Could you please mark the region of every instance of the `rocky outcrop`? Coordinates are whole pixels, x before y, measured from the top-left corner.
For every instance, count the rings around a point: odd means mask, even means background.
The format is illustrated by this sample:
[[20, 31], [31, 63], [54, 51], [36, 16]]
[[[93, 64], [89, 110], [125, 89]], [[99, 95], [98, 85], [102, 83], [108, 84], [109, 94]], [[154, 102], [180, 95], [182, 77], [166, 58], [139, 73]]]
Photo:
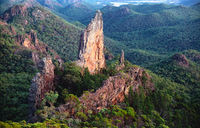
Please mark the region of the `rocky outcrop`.
[[172, 58], [175, 62], [176, 61], [177, 64], [184, 67], [188, 67], [189, 66], [189, 62], [186, 57], [185, 55], [181, 54], [174, 54], [176, 55], [172, 56]]
[[99, 71], [103, 68], [105, 68], [106, 63], [105, 65], [104, 47], [104, 41], [103, 28], [103, 24], [102, 13], [99, 11], [98, 10], [94, 19], [93, 19], [86, 29], [82, 35], [80, 43], [79, 59], [76, 64], [84, 68], [88, 68], [89, 72], [93, 74]]
[[[52, 64], [52, 59], [59, 62], [60, 65], [62, 65], [62, 61], [60, 57], [57, 55], [55, 51], [51, 49], [48, 45], [42, 42], [37, 38], [37, 34], [35, 31], [31, 30], [30, 32], [26, 33], [23, 31], [20, 33], [16, 32], [14, 26], [10, 25], [5, 22], [1, 21], [0, 25], [3, 28], [1, 32], [4, 33], [11, 35], [12, 39], [16, 43], [14, 44], [19, 46], [15, 48], [14, 53], [17, 54], [25, 54], [29, 59], [33, 58], [32, 59], [35, 65], [35, 68], [37, 68], [39, 72], [35, 76], [32, 80], [32, 82], [29, 93], [29, 99], [28, 99], [30, 107], [30, 119], [34, 119], [34, 111], [35, 113], [37, 107], [39, 107], [46, 93], [50, 91], [54, 90], [54, 77], [55, 79], [54, 70], [55, 67], [53, 63]], [[26, 34], [21, 34], [24, 33]]]
[[118, 16], [125, 16], [131, 14], [131, 10], [127, 7], [121, 7], [117, 13]]
[[124, 56], [124, 51], [122, 49], [121, 54], [120, 61], [120, 65], [124, 67], [125, 66], [124, 63], [124, 59], [125, 61]]
[[41, 58], [41, 54], [44, 58], [44, 56], [48, 56], [50, 52], [51, 54], [53, 59], [58, 61], [60, 64], [61, 66], [63, 62], [59, 55], [52, 49], [46, 44], [38, 40], [37, 35], [37, 33], [35, 31], [31, 30], [30, 32], [24, 35], [18, 35], [20, 34], [16, 35], [15, 41], [16, 39], [16, 44], [20, 45], [21, 46], [25, 47], [25, 48], [33, 51], [32, 54], [32, 59], [35, 64], [37, 64], [38, 63], [40, 59], [37, 58]]
[[17, 16], [15, 15], [20, 15], [24, 17], [25, 15], [26, 17], [27, 11], [27, 6], [21, 5], [16, 5], [6, 11], [2, 17], [1, 17], [4, 21], [8, 21], [12, 19], [12, 17]]
[[37, 49], [41, 51], [41, 46], [40, 48], [39, 43], [36, 32], [35, 33], [32, 29], [29, 33], [30, 34], [26, 34], [26, 36], [24, 40], [20, 41], [21, 45], [23, 45], [25, 47], [33, 50], [34, 48], [34, 50]]
[[38, 66], [41, 71], [39, 74], [38, 72], [34, 78], [33, 77], [32, 83], [30, 89], [29, 97], [29, 101], [31, 108], [31, 113], [30, 117], [32, 117], [34, 113], [35, 112], [37, 107], [41, 104], [43, 97], [44, 99], [45, 93], [46, 93], [54, 89], [54, 72], [55, 66], [53, 65], [51, 57], [46, 57], [41, 60], [41, 61], [38, 65]]
[[[115, 76], [109, 77], [105, 82], [104, 80], [103, 86], [94, 93], [91, 93], [85, 94], [81, 97], [79, 99], [83, 106], [89, 110], [93, 110], [93, 112], [97, 112], [101, 110], [103, 108], [107, 108], [111, 105], [115, 105], [124, 102], [125, 96], [128, 95], [129, 91], [132, 87], [133, 91], [137, 91], [139, 87], [139, 86], [143, 86], [146, 89], [154, 90], [154, 86], [152, 82], [151, 81], [151, 77], [142, 69], [138, 67], [131, 67], [127, 73], [122, 73]], [[66, 105], [62, 105], [57, 109], [61, 112], [68, 111], [69, 113], [73, 110], [70, 110], [74, 108], [70, 107], [70, 104], [64, 104]]]
[[122, 70], [125, 66], [124, 61], [125, 63], [124, 52], [122, 49], [120, 58], [119, 63], [119, 64], [116, 68], [117, 71]]
[[104, 47], [105, 58], [106, 60], [110, 60], [114, 59], [114, 55], [109, 51], [105, 48]]

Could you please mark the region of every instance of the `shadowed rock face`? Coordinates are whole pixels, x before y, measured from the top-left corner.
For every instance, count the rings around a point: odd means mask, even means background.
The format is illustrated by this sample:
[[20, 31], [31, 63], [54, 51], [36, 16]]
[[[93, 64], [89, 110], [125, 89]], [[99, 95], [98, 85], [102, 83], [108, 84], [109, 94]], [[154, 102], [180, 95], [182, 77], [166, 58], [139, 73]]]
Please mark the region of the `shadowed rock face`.
[[[151, 78], [143, 69], [136, 67], [131, 67], [127, 73], [122, 73], [115, 76], [110, 77], [105, 81], [104, 82], [102, 87], [98, 89], [95, 93], [89, 93], [85, 94], [79, 98], [80, 102], [88, 110], [93, 110], [93, 112], [97, 112], [104, 108], [108, 108], [109, 106], [118, 104], [124, 102], [126, 94], [127, 96], [131, 87], [132, 87], [133, 91], [138, 91], [136, 90], [140, 87], [138, 86], [142, 86], [146, 89], [154, 90], [154, 86], [152, 82], [151, 83]], [[57, 110], [61, 112], [65, 112], [66, 111], [72, 114], [74, 107], [73, 109], [73, 104], [68, 103], [64, 105], [59, 106]]]
[[94, 19], [93, 19], [86, 29], [82, 35], [80, 43], [79, 59], [77, 62], [78, 65], [85, 68], [88, 68], [89, 72], [93, 74], [99, 71], [103, 68], [105, 67], [105, 58], [103, 50], [104, 50], [104, 41], [103, 28], [103, 24], [102, 13], [99, 11], [98, 10]]
[[[30, 89], [29, 100], [31, 108], [31, 114], [33, 114], [36, 110], [36, 108], [41, 104], [43, 97], [44, 99], [45, 93], [46, 93], [54, 89], [54, 71], [55, 67], [52, 62], [51, 57], [46, 57], [41, 60], [42, 61], [38, 64], [38, 68], [42, 71], [39, 73], [38, 72], [34, 78], [33, 77], [32, 83]], [[31, 118], [34, 115], [30, 115]]]

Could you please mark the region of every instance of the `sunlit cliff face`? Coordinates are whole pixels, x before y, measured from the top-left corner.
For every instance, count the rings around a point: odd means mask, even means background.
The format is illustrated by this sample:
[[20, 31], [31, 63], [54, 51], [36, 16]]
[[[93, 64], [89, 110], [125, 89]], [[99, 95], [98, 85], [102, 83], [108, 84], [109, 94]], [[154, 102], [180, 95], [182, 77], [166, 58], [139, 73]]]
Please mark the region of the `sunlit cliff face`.
[[89, 72], [93, 74], [94, 73], [98, 72], [100, 70], [105, 67], [105, 59], [103, 51], [104, 49], [104, 41], [103, 28], [103, 24], [102, 13], [99, 11], [98, 10], [94, 19], [93, 19], [84, 32], [82, 36], [80, 45], [79, 58], [78, 65], [85, 68], [88, 68]]

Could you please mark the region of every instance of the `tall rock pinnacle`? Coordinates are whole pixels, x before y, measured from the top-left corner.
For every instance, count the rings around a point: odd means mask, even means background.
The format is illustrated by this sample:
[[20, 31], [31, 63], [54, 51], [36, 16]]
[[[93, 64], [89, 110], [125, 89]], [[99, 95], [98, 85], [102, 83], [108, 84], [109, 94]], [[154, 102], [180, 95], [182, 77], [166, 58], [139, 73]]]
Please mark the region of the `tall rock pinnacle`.
[[102, 13], [98, 10], [95, 17], [87, 27], [82, 35], [80, 43], [79, 60], [77, 63], [79, 66], [86, 68], [88, 68], [89, 72], [93, 74], [97, 72], [101, 69], [105, 67], [105, 58], [103, 50], [104, 50], [104, 43], [103, 26], [103, 22]]

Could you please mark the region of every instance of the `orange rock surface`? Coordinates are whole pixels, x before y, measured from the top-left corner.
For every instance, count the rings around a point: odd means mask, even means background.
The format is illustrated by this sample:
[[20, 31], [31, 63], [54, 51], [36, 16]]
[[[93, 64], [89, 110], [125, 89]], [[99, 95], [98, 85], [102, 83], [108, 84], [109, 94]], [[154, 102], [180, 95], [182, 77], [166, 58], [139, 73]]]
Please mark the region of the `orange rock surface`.
[[93, 74], [99, 71], [103, 68], [105, 67], [105, 63], [104, 48], [104, 41], [103, 28], [103, 24], [102, 13], [99, 11], [98, 10], [94, 19], [93, 19], [86, 29], [82, 35], [80, 44], [79, 59], [77, 62], [78, 65], [84, 68], [88, 68], [89, 72]]

